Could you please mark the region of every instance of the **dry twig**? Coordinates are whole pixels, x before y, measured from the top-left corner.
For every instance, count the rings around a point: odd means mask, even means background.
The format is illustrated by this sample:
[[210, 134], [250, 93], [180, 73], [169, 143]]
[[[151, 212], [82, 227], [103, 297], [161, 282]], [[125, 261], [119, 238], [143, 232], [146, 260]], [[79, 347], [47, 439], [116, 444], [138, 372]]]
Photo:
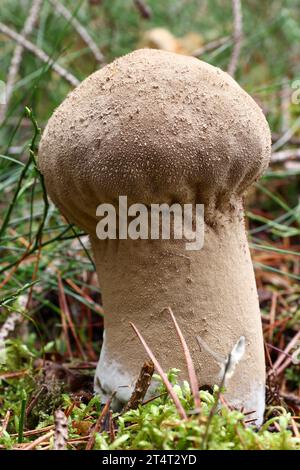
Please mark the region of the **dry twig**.
[[62, 276], [58, 275], [59, 298], [59, 303], [62, 314], [62, 318], [64, 315], [65, 317], [66, 318], [74, 339], [78, 352], [83, 359], [86, 360], [85, 352], [84, 351], [82, 347], [76, 331], [68, 305], [65, 294], [62, 282], [61, 277]]
[[137, 409], [140, 404], [142, 404], [143, 400], [150, 385], [153, 373], [154, 373], [154, 365], [151, 360], [145, 362], [141, 370], [133, 392], [128, 402], [123, 409], [123, 414], [129, 410], [133, 409]]
[[152, 11], [149, 5], [148, 5], [143, 1], [145, 0], [134, 0], [134, 4], [143, 19], [150, 19], [152, 16]]
[[230, 36], [226, 36], [226, 37], [219, 38], [208, 43], [199, 48], [194, 51], [193, 51], [191, 55], [195, 57], [198, 57], [206, 53], [214, 50], [224, 45], [230, 41]]
[[[288, 142], [292, 145], [296, 145], [300, 146], [300, 138], [296, 136], [292, 136], [289, 140]], [[281, 134], [274, 132], [272, 134], [272, 142], [273, 144], [277, 142], [281, 137]]]
[[242, 33], [243, 35], [242, 26], [242, 13], [241, 0], [232, 0], [233, 11], [234, 23], [234, 29], [233, 38], [234, 44], [232, 54], [228, 68], [228, 73], [234, 77], [236, 71], [240, 54], [242, 42]]
[[281, 114], [281, 132], [284, 134], [290, 127], [290, 114], [291, 94], [291, 90], [290, 85], [288, 79], [284, 79], [286, 80], [282, 83], [282, 86], [280, 96], [281, 100], [280, 104]]
[[113, 442], [115, 441], [116, 435], [116, 431], [114, 423], [113, 414], [112, 410], [110, 410], [109, 413], [109, 429], [110, 441]]
[[114, 392], [103, 408], [101, 413], [97, 420], [97, 421], [91, 434], [87, 444], [85, 450], [92, 450], [93, 447], [95, 442], [96, 434], [102, 431], [103, 429], [106, 417], [109, 415], [110, 407], [112, 401], [116, 393], [117, 392]]
[[296, 160], [300, 159], [300, 148], [298, 149], [288, 149], [273, 153], [271, 158], [271, 162], [274, 163], [282, 163], [291, 160]]
[[47, 390], [47, 388], [45, 384], [44, 383], [33, 397], [27, 407], [26, 410], [25, 416], [28, 417], [35, 406], [38, 402], [40, 397], [45, 390]]
[[95, 42], [92, 38], [88, 32], [72, 13], [61, 3], [57, 0], [49, 0], [55, 9], [57, 13], [66, 19], [73, 27], [78, 34], [89, 48], [93, 54], [98, 63], [104, 63], [105, 59], [102, 53]]
[[279, 148], [283, 147], [286, 143], [290, 141], [291, 139], [299, 129], [300, 127], [300, 117], [298, 117], [290, 128], [273, 144], [272, 147], [273, 152], [277, 151]]
[[276, 372], [279, 376], [285, 369], [287, 367], [291, 364], [293, 360], [292, 356], [291, 356], [286, 359], [286, 355], [296, 346], [300, 339], [300, 331], [298, 331], [286, 347], [283, 352], [279, 356], [273, 365], [273, 371], [277, 371]]
[[[21, 64], [24, 48], [22, 44], [18, 43], [15, 48], [10, 65], [6, 82], [6, 102], [2, 108], [0, 108], [0, 126], [5, 119], [6, 111], [7, 111], [19, 70]], [[43, 0], [33, 0], [29, 12], [28, 16], [24, 24], [24, 26], [20, 34], [24, 39], [29, 36], [32, 32], [39, 15], [40, 10]]]
[[49, 439], [53, 436], [54, 432], [53, 430], [52, 430], [45, 434], [46, 435], [41, 436], [29, 444], [22, 447], [22, 450], [32, 450]]
[[[54, 429], [54, 425], [50, 425], [45, 427], [31, 430], [25, 431], [24, 430], [23, 437], [30, 437], [32, 436], [41, 434]], [[11, 434], [11, 437], [17, 437], [18, 435], [18, 433], [13, 433], [15, 434]]]
[[34, 44], [26, 39], [21, 35], [17, 33], [13, 30], [4, 24], [0, 22], [0, 32], [5, 35], [9, 37], [21, 45], [26, 49], [32, 53], [37, 57], [43, 62], [47, 64], [58, 74], [67, 81], [74, 87], [79, 86], [80, 82], [77, 78], [48, 56], [44, 51], [39, 48]]

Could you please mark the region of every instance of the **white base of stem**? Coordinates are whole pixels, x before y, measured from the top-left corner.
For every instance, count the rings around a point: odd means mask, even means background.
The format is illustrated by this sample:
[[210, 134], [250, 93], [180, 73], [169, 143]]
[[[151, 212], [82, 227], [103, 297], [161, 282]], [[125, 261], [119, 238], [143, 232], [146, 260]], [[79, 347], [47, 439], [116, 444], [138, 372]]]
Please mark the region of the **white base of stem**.
[[[105, 345], [105, 334], [99, 361], [96, 370], [94, 384], [95, 393], [100, 395], [104, 404], [111, 397], [113, 392], [117, 392], [113, 403], [113, 409], [120, 409], [130, 398], [135, 386], [136, 381], [138, 377], [134, 377], [126, 372], [122, 366], [108, 356]], [[246, 418], [250, 420], [254, 419], [257, 421], [250, 423], [260, 426], [263, 421], [265, 406], [265, 387], [264, 383], [258, 383], [253, 381], [253, 384], [247, 397], [243, 396], [239, 399], [232, 399], [225, 392], [225, 397], [230, 406], [240, 409], [243, 408], [245, 412], [254, 411]], [[155, 391], [157, 387], [157, 383], [153, 379], [145, 399], [155, 395]]]

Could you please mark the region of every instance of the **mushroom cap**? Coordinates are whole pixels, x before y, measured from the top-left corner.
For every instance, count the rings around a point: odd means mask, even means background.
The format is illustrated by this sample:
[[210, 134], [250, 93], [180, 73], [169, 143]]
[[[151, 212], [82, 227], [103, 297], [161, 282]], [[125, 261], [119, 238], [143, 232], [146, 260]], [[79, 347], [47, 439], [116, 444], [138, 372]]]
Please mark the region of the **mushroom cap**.
[[119, 195], [128, 195], [128, 203], [203, 203], [210, 214], [216, 212], [229, 213], [237, 206], [236, 202], [251, 183], [261, 175], [269, 163], [271, 142], [269, 127], [261, 110], [255, 102], [228, 74], [217, 68], [195, 58], [152, 49], [140, 49], [118, 59], [91, 75], [69, 94], [50, 119], [43, 134], [39, 151], [39, 167], [45, 178], [46, 186], [52, 200], [67, 218], [89, 232], [95, 231], [96, 209], [99, 204], [106, 202], [117, 204]]

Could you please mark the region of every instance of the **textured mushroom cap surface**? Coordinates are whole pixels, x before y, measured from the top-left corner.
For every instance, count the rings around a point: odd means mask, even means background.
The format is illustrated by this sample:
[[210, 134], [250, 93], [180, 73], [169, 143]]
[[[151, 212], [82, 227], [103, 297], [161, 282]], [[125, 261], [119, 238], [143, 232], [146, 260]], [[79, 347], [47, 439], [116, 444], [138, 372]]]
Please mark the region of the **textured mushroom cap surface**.
[[39, 151], [39, 166], [45, 177], [46, 185], [51, 198], [69, 220], [88, 230], [95, 230], [96, 208], [102, 202], [116, 202], [119, 195], [127, 195], [129, 203], [138, 202], [148, 204], [156, 202], [204, 203], [212, 210], [229, 211], [234, 207], [235, 201], [253, 181], [257, 179], [267, 166], [270, 158], [270, 131], [262, 111], [251, 97], [227, 74], [218, 69], [195, 58], [157, 50], [141, 49], [120, 58], [88, 77], [72, 92], [58, 108], [49, 121], [42, 138]]

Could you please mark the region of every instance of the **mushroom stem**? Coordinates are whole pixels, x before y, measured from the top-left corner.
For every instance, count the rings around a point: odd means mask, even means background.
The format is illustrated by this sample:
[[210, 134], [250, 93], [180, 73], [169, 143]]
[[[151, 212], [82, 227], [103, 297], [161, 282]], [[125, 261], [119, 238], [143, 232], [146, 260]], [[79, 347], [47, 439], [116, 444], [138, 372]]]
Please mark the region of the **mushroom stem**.
[[165, 307], [170, 305], [184, 335], [193, 359], [200, 386], [220, 384], [224, 369], [215, 357], [205, 350], [200, 350], [197, 341], [197, 336], [201, 337], [209, 347], [218, 356], [226, 358], [241, 337], [245, 336], [245, 352], [226, 381], [225, 397], [230, 405], [253, 412], [258, 424], [262, 422], [265, 399], [265, 369], [262, 332], [259, 307], [254, 275], [243, 220], [238, 214], [213, 228], [206, 224], [203, 249], [193, 252], [185, 250], [185, 240], [110, 240], [106, 242], [91, 238], [105, 310], [105, 338], [97, 368], [95, 384], [97, 389], [108, 394], [117, 389], [117, 398], [122, 402], [129, 399], [142, 364], [146, 358], [146, 354], [129, 326], [129, 322], [134, 322], [142, 334], [165, 371], [174, 367], [181, 369], [180, 379], [187, 379], [186, 366], [180, 343]]

